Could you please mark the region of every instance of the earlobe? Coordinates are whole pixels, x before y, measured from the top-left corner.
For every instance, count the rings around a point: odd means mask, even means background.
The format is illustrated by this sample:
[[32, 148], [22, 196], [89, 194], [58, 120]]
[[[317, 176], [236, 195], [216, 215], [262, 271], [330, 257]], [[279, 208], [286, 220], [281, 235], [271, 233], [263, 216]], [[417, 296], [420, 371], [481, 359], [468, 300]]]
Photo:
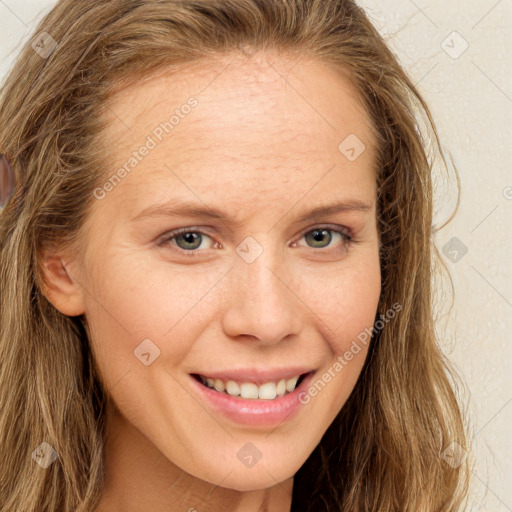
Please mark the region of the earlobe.
[[43, 281], [43, 288], [42, 293], [55, 308], [62, 313], [68, 316], [77, 316], [84, 313], [83, 289], [70, 270], [70, 266], [64, 262], [60, 255], [45, 256], [42, 261]]

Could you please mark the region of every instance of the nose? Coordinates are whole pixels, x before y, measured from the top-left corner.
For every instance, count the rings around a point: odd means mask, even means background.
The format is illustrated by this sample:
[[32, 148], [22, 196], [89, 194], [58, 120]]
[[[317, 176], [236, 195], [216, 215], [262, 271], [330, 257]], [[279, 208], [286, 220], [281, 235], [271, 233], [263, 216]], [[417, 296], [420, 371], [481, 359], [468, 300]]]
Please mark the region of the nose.
[[223, 319], [223, 327], [226, 334], [231, 337], [237, 339], [241, 337], [249, 338], [262, 344], [269, 345], [275, 344], [287, 337], [297, 335], [301, 332], [305, 315], [303, 303], [297, 293], [297, 285], [293, 285], [293, 274], [288, 266], [283, 265], [280, 258], [275, 257], [268, 251], [264, 250], [262, 254], [252, 263], [248, 263], [239, 257], [235, 262], [234, 267], [229, 274], [229, 285], [230, 289], [229, 298]]

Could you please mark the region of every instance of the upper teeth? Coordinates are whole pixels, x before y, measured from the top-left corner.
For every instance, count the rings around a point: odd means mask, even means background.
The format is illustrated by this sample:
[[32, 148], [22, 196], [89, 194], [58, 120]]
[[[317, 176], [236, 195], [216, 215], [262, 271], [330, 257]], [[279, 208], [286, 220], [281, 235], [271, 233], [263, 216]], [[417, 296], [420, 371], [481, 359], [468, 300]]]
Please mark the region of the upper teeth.
[[289, 379], [282, 379], [277, 382], [271, 382], [265, 383], [259, 386], [254, 383], [246, 382], [239, 384], [232, 380], [224, 381], [220, 379], [205, 378], [201, 375], [201, 381], [209, 387], [214, 389], [219, 392], [225, 392], [232, 396], [240, 396], [245, 399], [274, 399], [278, 396], [282, 396], [294, 390], [300, 375]]

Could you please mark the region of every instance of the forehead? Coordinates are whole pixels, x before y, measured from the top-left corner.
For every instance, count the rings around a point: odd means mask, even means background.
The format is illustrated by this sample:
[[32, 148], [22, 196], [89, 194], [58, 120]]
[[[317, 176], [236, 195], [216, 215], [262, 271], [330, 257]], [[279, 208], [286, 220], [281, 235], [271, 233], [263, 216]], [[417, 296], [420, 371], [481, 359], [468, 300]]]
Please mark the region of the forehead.
[[[337, 71], [315, 59], [288, 60], [273, 54], [257, 55], [250, 59], [235, 54], [207, 62], [195, 63], [143, 79], [116, 94], [109, 104], [107, 129], [103, 135], [109, 172], [130, 167], [129, 174], [112, 194], [130, 198], [133, 210], [146, 190], [156, 200], [174, 186], [189, 186], [193, 192], [207, 196], [216, 185], [229, 182], [232, 191], [274, 194], [278, 196], [283, 184], [289, 191], [300, 193], [306, 179], [312, 183], [326, 173], [325, 186], [331, 182], [358, 189], [370, 183], [374, 164], [375, 140], [370, 121], [350, 81]], [[366, 148], [356, 161], [350, 161], [339, 147], [344, 140], [359, 141]], [[139, 149], [145, 145], [151, 146], [141, 159]], [[341, 172], [327, 173], [335, 165]]]

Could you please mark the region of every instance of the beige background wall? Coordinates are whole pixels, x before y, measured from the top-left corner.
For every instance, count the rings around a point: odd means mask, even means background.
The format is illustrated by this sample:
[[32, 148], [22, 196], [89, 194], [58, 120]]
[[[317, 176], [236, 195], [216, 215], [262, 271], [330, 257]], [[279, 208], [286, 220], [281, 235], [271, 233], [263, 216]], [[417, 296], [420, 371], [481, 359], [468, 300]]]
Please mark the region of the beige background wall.
[[[421, 0], [359, 0], [389, 43], [431, 106], [446, 151], [451, 153], [460, 173], [462, 185], [461, 204], [456, 218], [439, 235], [438, 242], [444, 253], [455, 284], [455, 306], [450, 313], [440, 318], [439, 331], [444, 347], [467, 382], [469, 406], [477, 458], [477, 464], [473, 477], [471, 510], [477, 512], [512, 512], [512, 304], [512, 170], [510, 153], [512, 134], [510, 119], [512, 115], [511, 50], [512, 0], [469, 0], [463, 1]], [[32, 32], [38, 19], [55, 2], [47, 0], [0, 0], [0, 79], [5, 75], [20, 45]], [[454, 204], [454, 194], [439, 186], [437, 224], [441, 224]]]
[[[467, 381], [477, 465], [473, 475], [473, 504], [471, 510], [493, 512], [512, 511], [512, 282], [512, 213], [511, 118], [512, 110], [511, 55], [512, 4], [510, 0], [474, 0], [445, 2], [441, 0], [361, 0], [360, 4], [367, 9], [373, 21], [384, 34], [432, 108], [446, 151], [452, 154], [461, 178], [461, 204], [456, 218], [438, 235], [439, 247], [443, 247], [455, 287], [455, 307], [439, 326], [446, 349]], [[438, 225], [442, 223], [454, 203], [453, 198], [439, 189]]]

